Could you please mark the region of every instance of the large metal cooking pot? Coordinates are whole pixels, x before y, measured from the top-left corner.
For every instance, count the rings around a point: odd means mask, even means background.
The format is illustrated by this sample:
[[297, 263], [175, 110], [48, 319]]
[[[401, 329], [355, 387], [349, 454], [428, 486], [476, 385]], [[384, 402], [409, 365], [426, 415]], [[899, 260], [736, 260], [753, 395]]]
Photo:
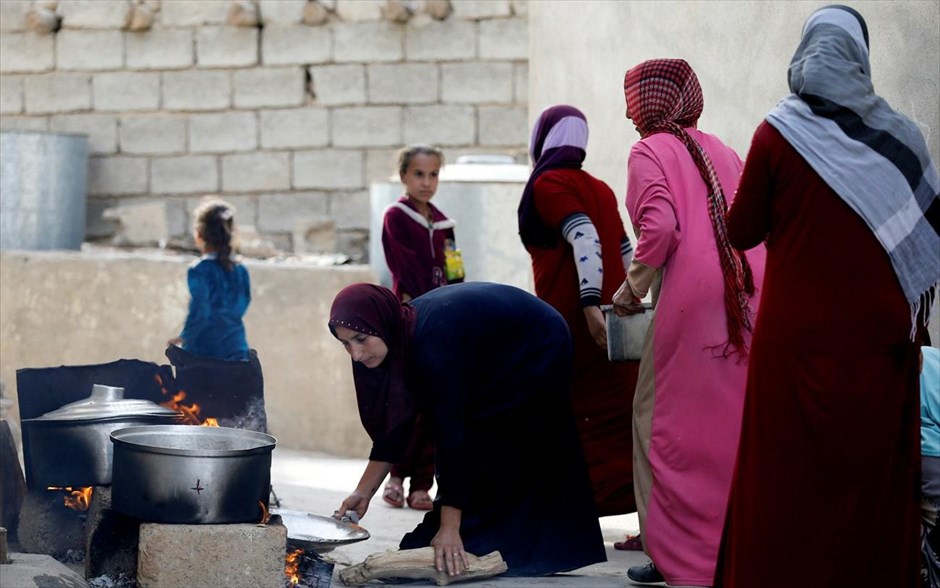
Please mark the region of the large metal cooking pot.
[[277, 439], [264, 433], [232, 428], [176, 425], [121, 428], [111, 433], [114, 449], [112, 492], [112, 509], [144, 521], [164, 523], [198, 524], [244, 523], [260, 521], [269, 501], [271, 457]]
[[178, 413], [146, 400], [124, 398], [124, 388], [95, 384], [90, 397], [61, 407], [36, 418], [22, 420], [28, 486], [33, 489], [44, 489], [51, 486], [83, 487], [109, 485], [112, 478], [112, 444], [109, 436], [114, 430], [136, 425], [172, 424], [179, 417]]

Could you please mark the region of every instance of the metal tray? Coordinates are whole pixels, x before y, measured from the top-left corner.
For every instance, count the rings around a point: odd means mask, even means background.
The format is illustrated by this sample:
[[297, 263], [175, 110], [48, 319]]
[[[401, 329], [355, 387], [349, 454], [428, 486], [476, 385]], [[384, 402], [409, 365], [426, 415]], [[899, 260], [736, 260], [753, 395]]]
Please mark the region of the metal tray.
[[280, 515], [288, 533], [288, 540], [316, 553], [325, 553], [337, 547], [354, 543], [368, 539], [371, 535], [367, 530], [356, 524], [349, 522], [342, 522], [331, 517], [318, 515], [304, 512], [279, 509], [271, 509], [271, 515]]

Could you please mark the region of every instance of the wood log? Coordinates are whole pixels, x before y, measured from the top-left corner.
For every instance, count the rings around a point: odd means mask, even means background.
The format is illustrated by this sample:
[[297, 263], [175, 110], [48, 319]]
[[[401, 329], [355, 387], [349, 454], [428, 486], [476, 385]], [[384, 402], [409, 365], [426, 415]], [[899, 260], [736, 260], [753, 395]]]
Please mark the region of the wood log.
[[360, 586], [372, 580], [380, 580], [384, 578], [428, 579], [434, 581], [439, 587], [457, 582], [490, 577], [504, 573], [509, 569], [497, 550], [479, 558], [472, 554], [467, 554], [470, 565], [469, 569], [456, 576], [450, 576], [445, 572], [439, 572], [435, 569], [434, 552], [433, 546], [417, 549], [393, 551], [370, 555], [363, 562], [340, 571], [340, 578], [346, 586]]

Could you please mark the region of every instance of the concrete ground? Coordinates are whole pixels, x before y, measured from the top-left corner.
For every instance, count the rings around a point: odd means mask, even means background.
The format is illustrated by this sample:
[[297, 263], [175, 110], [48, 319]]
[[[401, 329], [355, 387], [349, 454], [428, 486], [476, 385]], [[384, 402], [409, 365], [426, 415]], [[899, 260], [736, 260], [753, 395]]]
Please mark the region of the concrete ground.
[[[273, 452], [272, 483], [283, 509], [301, 511], [328, 516], [338, 508], [342, 501], [355, 487], [366, 463], [364, 459], [344, 459], [326, 455], [278, 448]], [[613, 549], [613, 542], [622, 540], [627, 533], [636, 534], [638, 527], [637, 518], [634, 514], [600, 518], [608, 560], [570, 573], [544, 578], [495, 578], [463, 582], [458, 585], [470, 587], [520, 587], [537, 586], [611, 588], [621, 588], [632, 585], [625, 575], [628, 567], [649, 561], [642, 552], [626, 552]], [[324, 555], [336, 562], [333, 586], [344, 586], [338, 577], [339, 570], [347, 566], [359, 563], [369, 555], [396, 549], [400, 538], [418, 524], [424, 513], [407, 508], [395, 509], [385, 504], [379, 491], [375, 496], [365, 517], [360, 524], [372, 535], [368, 540], [338, 548]], [[408, 586], [434, 586], [433, 582]]]

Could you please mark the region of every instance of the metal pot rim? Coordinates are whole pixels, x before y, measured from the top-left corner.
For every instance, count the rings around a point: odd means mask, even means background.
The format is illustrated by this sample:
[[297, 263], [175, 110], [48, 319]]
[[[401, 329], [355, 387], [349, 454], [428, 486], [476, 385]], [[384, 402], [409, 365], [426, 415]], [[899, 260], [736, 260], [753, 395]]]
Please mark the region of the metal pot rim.
[[[165, 455], [195, 457], [228, 457], [270, 453], [276, 447], [276, 438], [267, 434], [248, 430], [225, 427], [208, 427], [192, 425], [152, 425], [148, 426], [139, 426], [117, 429], [109, 435], [116, 449], [119, 445], [122, 450]], [[152, 444], [153, 438], [161, 436], [174, 437], [181, 435], [211, 438], [224, 437], [251, 441], [254, 446], [248, 448], [226, 449], [194, 449], [169, 447]]]
[[53, 426], [94, 424], [125, 421], [136, 423], [151, 421], [161, 423], [167, 423], [183, 418], [180, 414], [174, 411], [167, 413], [139, 414], [133, 414], [101, 416], [92, 418], [67, 418], [61, 419], [40, 417], [22, 420], [22, 424], [32, 424], [36, 426]]

